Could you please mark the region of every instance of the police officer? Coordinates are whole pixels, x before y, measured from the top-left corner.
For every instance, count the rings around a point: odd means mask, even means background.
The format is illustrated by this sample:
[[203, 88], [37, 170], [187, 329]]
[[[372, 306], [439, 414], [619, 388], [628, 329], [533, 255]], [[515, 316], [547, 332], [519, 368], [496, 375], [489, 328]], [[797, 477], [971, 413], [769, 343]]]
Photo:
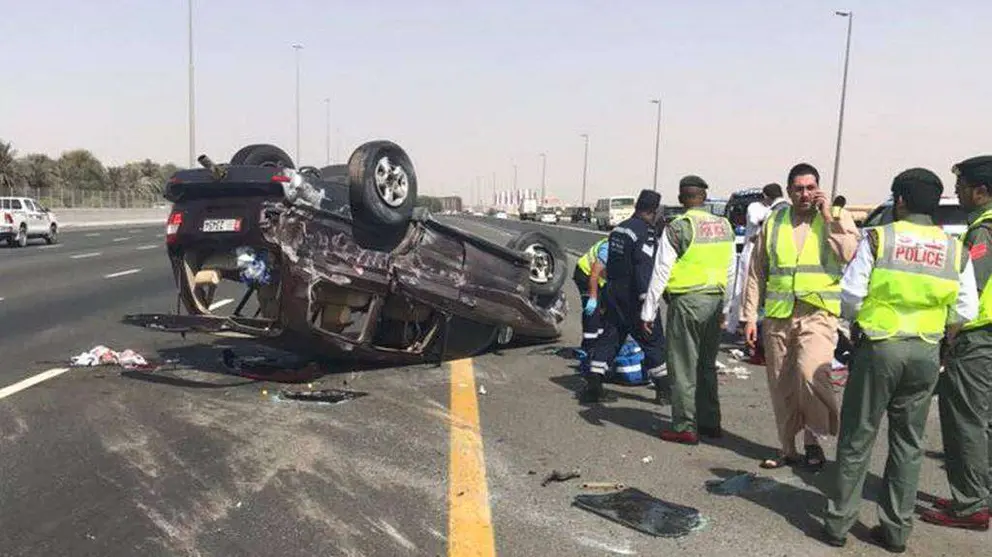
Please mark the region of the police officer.
[[593, 343], [601, 331], [601, 311], [599, 303], [600, 293], [606, 283], [606, 266], [609, 248], [606, 237], [593, 244], [585, 254], [578, 259], [573, 275], [573, 280], [579, 292], [583, 308], [582, 319], [582, 326], [583, 338], [581, 346], [584, 357], [587, 357]]
[[657, 390], [661, 389], [661, 374], [664, 369], [664, 339], [660, 319], [656, 319], [656, 325], [650, 333], [644, 333], [639, 325], [641, 303], [644, 299], [652, 270], [656, 244], [655, 224], [660, 203], [660, 194], [651, 190], [642, 190], [636, 202], [634, 215], [616, 226], [608, 237], [607, 274], [609, 278], [606, 287], [603, 331], [592, 346], [590, 357], [590, 373], [587, 377], [587, 386], [582, 398], [593, 403], [603, 398], [602, 380], [611, 362], [630, 333], [641, 346], [644, 354], [643, 366], [651, 377]]
[[699, 176], [686, 176], [679, 183], [679, 201], [687, 210], [667, 226], [655, 264], [646, 298], [640, 313], [644, 334], [650, 334], [657, 316], [662, 296], [667, 303], [667, 327], [668, 333], [667, 368], [673, 381], [672, 398], [672, 429], [661, 433], [663, 440], [697, 445], [699, 433], [713, 438], [721, 436], [721, 420], [716, 369], [724, 307], [730, 292], [728, 286], [735, 272], [735, 233], [729, 220], [701, 209], [705, 202], [708, 185]]
[[968, 159], [953, 166], [953, 172], [957, 175], [956, 192], [961, 206], [968, 211], [969, 226], [964, 238], [964, 247], [969, 250], [973, 262], [977, 288], [980, 293], [978, 317], [966, 324], [950, 345], [947, 365], [938, 388], [940, 421], [946, 459], [945, 467], [952, 498], [937, 500], [936, 509], [923, 512], [920, 519], [937, 525], [987, 531], [990, 521], [990, 483], [992, 479], [992, 341], [992, 254], [992, 156], [985, 155]]
[[869, 532], [873, 541], [891, 552], [903, 552], [910, 534], [923, 452], [924, 428], [940, 370], [940, 343], [946, 332], [951, 337], [956, 327], [977, 315], [977, 297], [971, 261], [961, 243], [932, 222], [943, 188], [939, 178], [927, 169], [913, 168], [896, 176], [891, 187], [896, 220], [887, 225], [868, 229], [858, 245], [856, 255], [844, 273], [841, 284], [842, 315], [855, 321], [857, 329], [855, 354], [843, 398], [837, 452], [837, 470], [827, 508], [823, 538], [828, 544], [841, 547], [858, 516], [862, 489], [882, 415], [888, 414], [889, 453], [878, 499], [880, 524]]

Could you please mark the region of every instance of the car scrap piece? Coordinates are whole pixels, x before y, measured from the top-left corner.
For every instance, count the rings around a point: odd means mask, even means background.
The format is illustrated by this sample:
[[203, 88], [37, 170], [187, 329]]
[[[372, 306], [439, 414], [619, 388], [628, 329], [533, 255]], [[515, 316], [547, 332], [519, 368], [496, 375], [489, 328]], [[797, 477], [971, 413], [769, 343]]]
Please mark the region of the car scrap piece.
[[628, 487], [621, 491], [604, 494], [580, 494], [575, 497], [573, 505], [639, 531], [656, 537], [675, 538], [682, 537], [701, 526], [701, 517], [698, 509], [661, 500], [635, 488]]

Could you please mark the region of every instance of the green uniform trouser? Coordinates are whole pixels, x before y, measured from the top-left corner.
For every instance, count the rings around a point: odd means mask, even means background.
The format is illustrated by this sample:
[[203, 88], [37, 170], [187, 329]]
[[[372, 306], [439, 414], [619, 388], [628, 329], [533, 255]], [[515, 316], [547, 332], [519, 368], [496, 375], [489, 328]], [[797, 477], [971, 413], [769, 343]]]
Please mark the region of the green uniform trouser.
[[923, 440], [926, 421], [939, 374], [939, 345], [915, 339], [872, 341], [863, 338], [857, 346], [843, 398], [836, 460], [837, 472], [834, 495], [829, 499], [825, 524], [829, 533], [836, 537], [844, 537], [857, 519], [864, 481], [869, 467], [872, 450], [883, 414], [888, 414], [888, 456], [878, 499], [880, 523], [889, 541], [897, 545], [905, 543], [910, 534], [921, 465], [924, 457]]
[[674, 431], [695, 431], [698, 427], [715, 428], [720, 426], [721, 419], [718, 395], [718, 384], [715, 364], [718, 353], [721, 332], [720, 323], [723, 297], [721, 293], [693, 293], [672, 295], [668, 301], [666, 327], [668, 335], [667, 344], [667, 368], [672, 382], [672, 421]]
[[992, 330], [987, 328], [961, 332], [953, 345], [948, 364], [938, 387], [941, 429], [946, 459], [945, 467], [954, 502], [953, 513], [960, 516], [970, 515], [990, 505], [990, 484], [992, 480], [992, 392]]

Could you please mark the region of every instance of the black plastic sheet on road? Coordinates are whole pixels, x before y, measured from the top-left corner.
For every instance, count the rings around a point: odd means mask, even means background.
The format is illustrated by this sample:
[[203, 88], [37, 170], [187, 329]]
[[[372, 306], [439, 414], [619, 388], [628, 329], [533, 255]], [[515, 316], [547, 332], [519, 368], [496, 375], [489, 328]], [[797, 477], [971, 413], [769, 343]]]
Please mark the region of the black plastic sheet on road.
[[647, 534], [658, 537], [673, 538], [683, 537], [701, 526], [702, 520], [698, 509], [661, 500], [635, 488], [627, 488], [621, 491], [605, 494], [584, 494], [576, 496], [574, 505], [610, 520]]
[[279, 391], [277, 396], [281, 399], [308, 402], [312, 402], [330, 404], [336, 404], [369, 395], [365, 392], [331, 388], [333, 389], [297, 391], [285, 390]]

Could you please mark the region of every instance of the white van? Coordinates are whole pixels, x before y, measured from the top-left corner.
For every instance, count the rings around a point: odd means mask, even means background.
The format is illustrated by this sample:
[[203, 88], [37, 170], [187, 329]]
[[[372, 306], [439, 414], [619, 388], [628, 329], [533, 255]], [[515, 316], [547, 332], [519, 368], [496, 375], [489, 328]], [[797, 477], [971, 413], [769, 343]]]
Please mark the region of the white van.
[[603, 198], [598, 200], [593, 212], [593, 220], [599, 230], [607, 230], [612, 228], [621, 222], [633, 216], [636, 199], [632, 196], [612, 196], [614, 197]]

